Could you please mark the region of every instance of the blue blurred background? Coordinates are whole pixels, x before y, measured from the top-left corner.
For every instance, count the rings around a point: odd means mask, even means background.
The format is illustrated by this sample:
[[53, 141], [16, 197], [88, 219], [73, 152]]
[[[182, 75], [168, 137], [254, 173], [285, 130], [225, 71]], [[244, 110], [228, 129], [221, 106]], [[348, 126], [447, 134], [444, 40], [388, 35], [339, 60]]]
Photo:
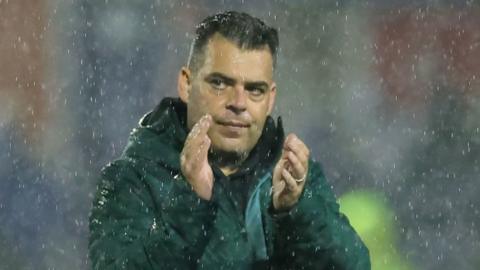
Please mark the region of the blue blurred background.
[[142, 115], [153, 108], [162, 97], [176, 95], [176, 78], [179, 68], [185, 64], [195, 25], [206, 16], [216, 12], [233, 9], [250, 13], [279, 28], [281, 48], [275, 75], [279, 89], [275, 115], [282, 115], [288, 132], [295, 132], [308, 143], [316, 160], [321, 162], [345, 213], [370, 248], [374, 269], [480, 269], [480, 187], [480, 6], [477, 1], [285, 1], [216, 1], [38, 0], [34, 1], [0, 0], [0, 261], [0, 269], [88, 269], [87, 247], [89, 211], [101, 167], [121, 153], [129, 133]]

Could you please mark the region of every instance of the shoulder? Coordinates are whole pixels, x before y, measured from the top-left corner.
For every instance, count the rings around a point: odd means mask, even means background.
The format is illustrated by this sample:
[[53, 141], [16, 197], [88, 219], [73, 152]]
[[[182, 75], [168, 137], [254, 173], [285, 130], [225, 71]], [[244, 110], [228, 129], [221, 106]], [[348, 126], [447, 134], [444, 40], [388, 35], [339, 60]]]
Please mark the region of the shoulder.
[[333, 190], [333, 186], [327, 181], [322, 165], [318, 162], [311, 159], [309, 161], [309, 166], [307, 178], [304, 192], [306, 196], [311, 198], [320, 199], [325, 202], [331, 203], [335, 203], [336, 201]]
[[309, 176], [311, 176], [322, 177], [324, 181], [325, 178], [323, 168], [321, 164], [319, 162], [312, 159], [309, 159], [308, 167], [309, 166], [308, 172]]
[[149, 172], [153, 169], [148, 169], [149, 165], [143, 162], [126, 157], [122, 157], [105, 165], [100, 172], [98, 186], [99, 189], [111, 189], [116, 191], [114, 192], [144, 192], [148, 185], [147, 180], [154, 177], [148, 177], [153, 173]]
[[121, 158], [110, 162], [105, 165], [101, 170], [101, 175], [104, 176], [117, 176], [121, 174], [128, 173], [132, 173], [134, 169], [133, 168], [133, 162], [127, 159]]
[[106, 165], [101, 169], [100, 173], [102, 178], [123, 179], [139, 179], [152, 178], [150, 177], [161, 179], [167, 178], [171, 179], [177, 172], [176, 170], [169, 167], [162, 163], [156, 162], [154, 160], [150, 160], [126, 156], [122, 156], [122, 157], [111, 162]]
[[308, 186], [314, 186], [317, 188], [327, 189], [331, 190], [332, 186], [328, 184], [322, 165], [318, 162], [311, 159], [310, 158], [309, 163], [308, 173], [307, 176]]
[[103, 182], [108, 181], [117, 182], [123, 180], [132, 180], [141, 178], [141, 175], [135, 167], [134, 162], [127, 159], [121, 158], [108, 163], [102, 168], [100, 172], [100, 176]]
[[100, 181], [97, 186], [100, 190], [104, 189], [111, 190], [113, 194], [125, 194], [129, 196], [136, 195], [143, 197], [150, 197], [161, 201], [172, 196], [177, 196], [182, 193], [192, 192], [187, 183], [180, 177], [180, 173], [175, 170], [161, 164], [154, 162], [146, 162], [142, 160], [132, 159], [127, 157], [115, 160], [105, 166], [101, 171]]

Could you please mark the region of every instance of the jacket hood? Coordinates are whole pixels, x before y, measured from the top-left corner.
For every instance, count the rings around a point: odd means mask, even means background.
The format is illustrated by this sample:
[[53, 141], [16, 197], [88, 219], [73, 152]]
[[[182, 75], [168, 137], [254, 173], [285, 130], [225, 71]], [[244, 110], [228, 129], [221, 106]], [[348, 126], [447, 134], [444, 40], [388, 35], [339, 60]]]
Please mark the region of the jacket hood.
[[[179, 156], [183, 148], [188, 132], [186, 125], [187, 105], [178, 98], [164, 98], [152, 111], [143, 116], [139, 122], [139, 126], [131, 132], [127, 145], [123, 153], [124, 157], [134, 160], [152, 161], [160, 164], [174, 171], [180, 171], [180, 163]], [[268, 115], [261, 137], [242, 167], [248, 170], [256, 163], [273, 163], [280, 155], [284, 138], [284, 133], [280, 116], [277, 123]]]

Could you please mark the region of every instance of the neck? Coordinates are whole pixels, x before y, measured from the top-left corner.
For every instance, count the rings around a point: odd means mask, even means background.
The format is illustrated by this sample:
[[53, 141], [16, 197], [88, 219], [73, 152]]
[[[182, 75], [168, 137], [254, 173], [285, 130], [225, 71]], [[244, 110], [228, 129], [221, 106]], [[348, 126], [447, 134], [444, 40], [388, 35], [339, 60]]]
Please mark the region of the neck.
[[227, 176], [236, 172], [247, 158], [248, 157], [248, 153], [227, 152], [219, 150], [214, 150], [209, 153], [209, 159], [212, 163], [219, 167], [222, 172]]

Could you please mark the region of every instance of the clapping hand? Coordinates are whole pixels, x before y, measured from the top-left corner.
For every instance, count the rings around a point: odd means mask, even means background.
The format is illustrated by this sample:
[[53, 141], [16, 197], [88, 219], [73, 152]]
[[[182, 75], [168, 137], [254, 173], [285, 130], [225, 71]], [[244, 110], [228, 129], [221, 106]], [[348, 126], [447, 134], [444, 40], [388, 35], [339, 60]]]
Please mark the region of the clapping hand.
[[278, 211], [290, 209], [297, 203], [302, 193], [305, 183], [308, 170], [308, 163], [310, 151], [304, 143], [294, 134], [289, 134], [286, 138], [284, 143], [281, 157], [274, 169], [272, 183], [272, 197], [274, 209]]

